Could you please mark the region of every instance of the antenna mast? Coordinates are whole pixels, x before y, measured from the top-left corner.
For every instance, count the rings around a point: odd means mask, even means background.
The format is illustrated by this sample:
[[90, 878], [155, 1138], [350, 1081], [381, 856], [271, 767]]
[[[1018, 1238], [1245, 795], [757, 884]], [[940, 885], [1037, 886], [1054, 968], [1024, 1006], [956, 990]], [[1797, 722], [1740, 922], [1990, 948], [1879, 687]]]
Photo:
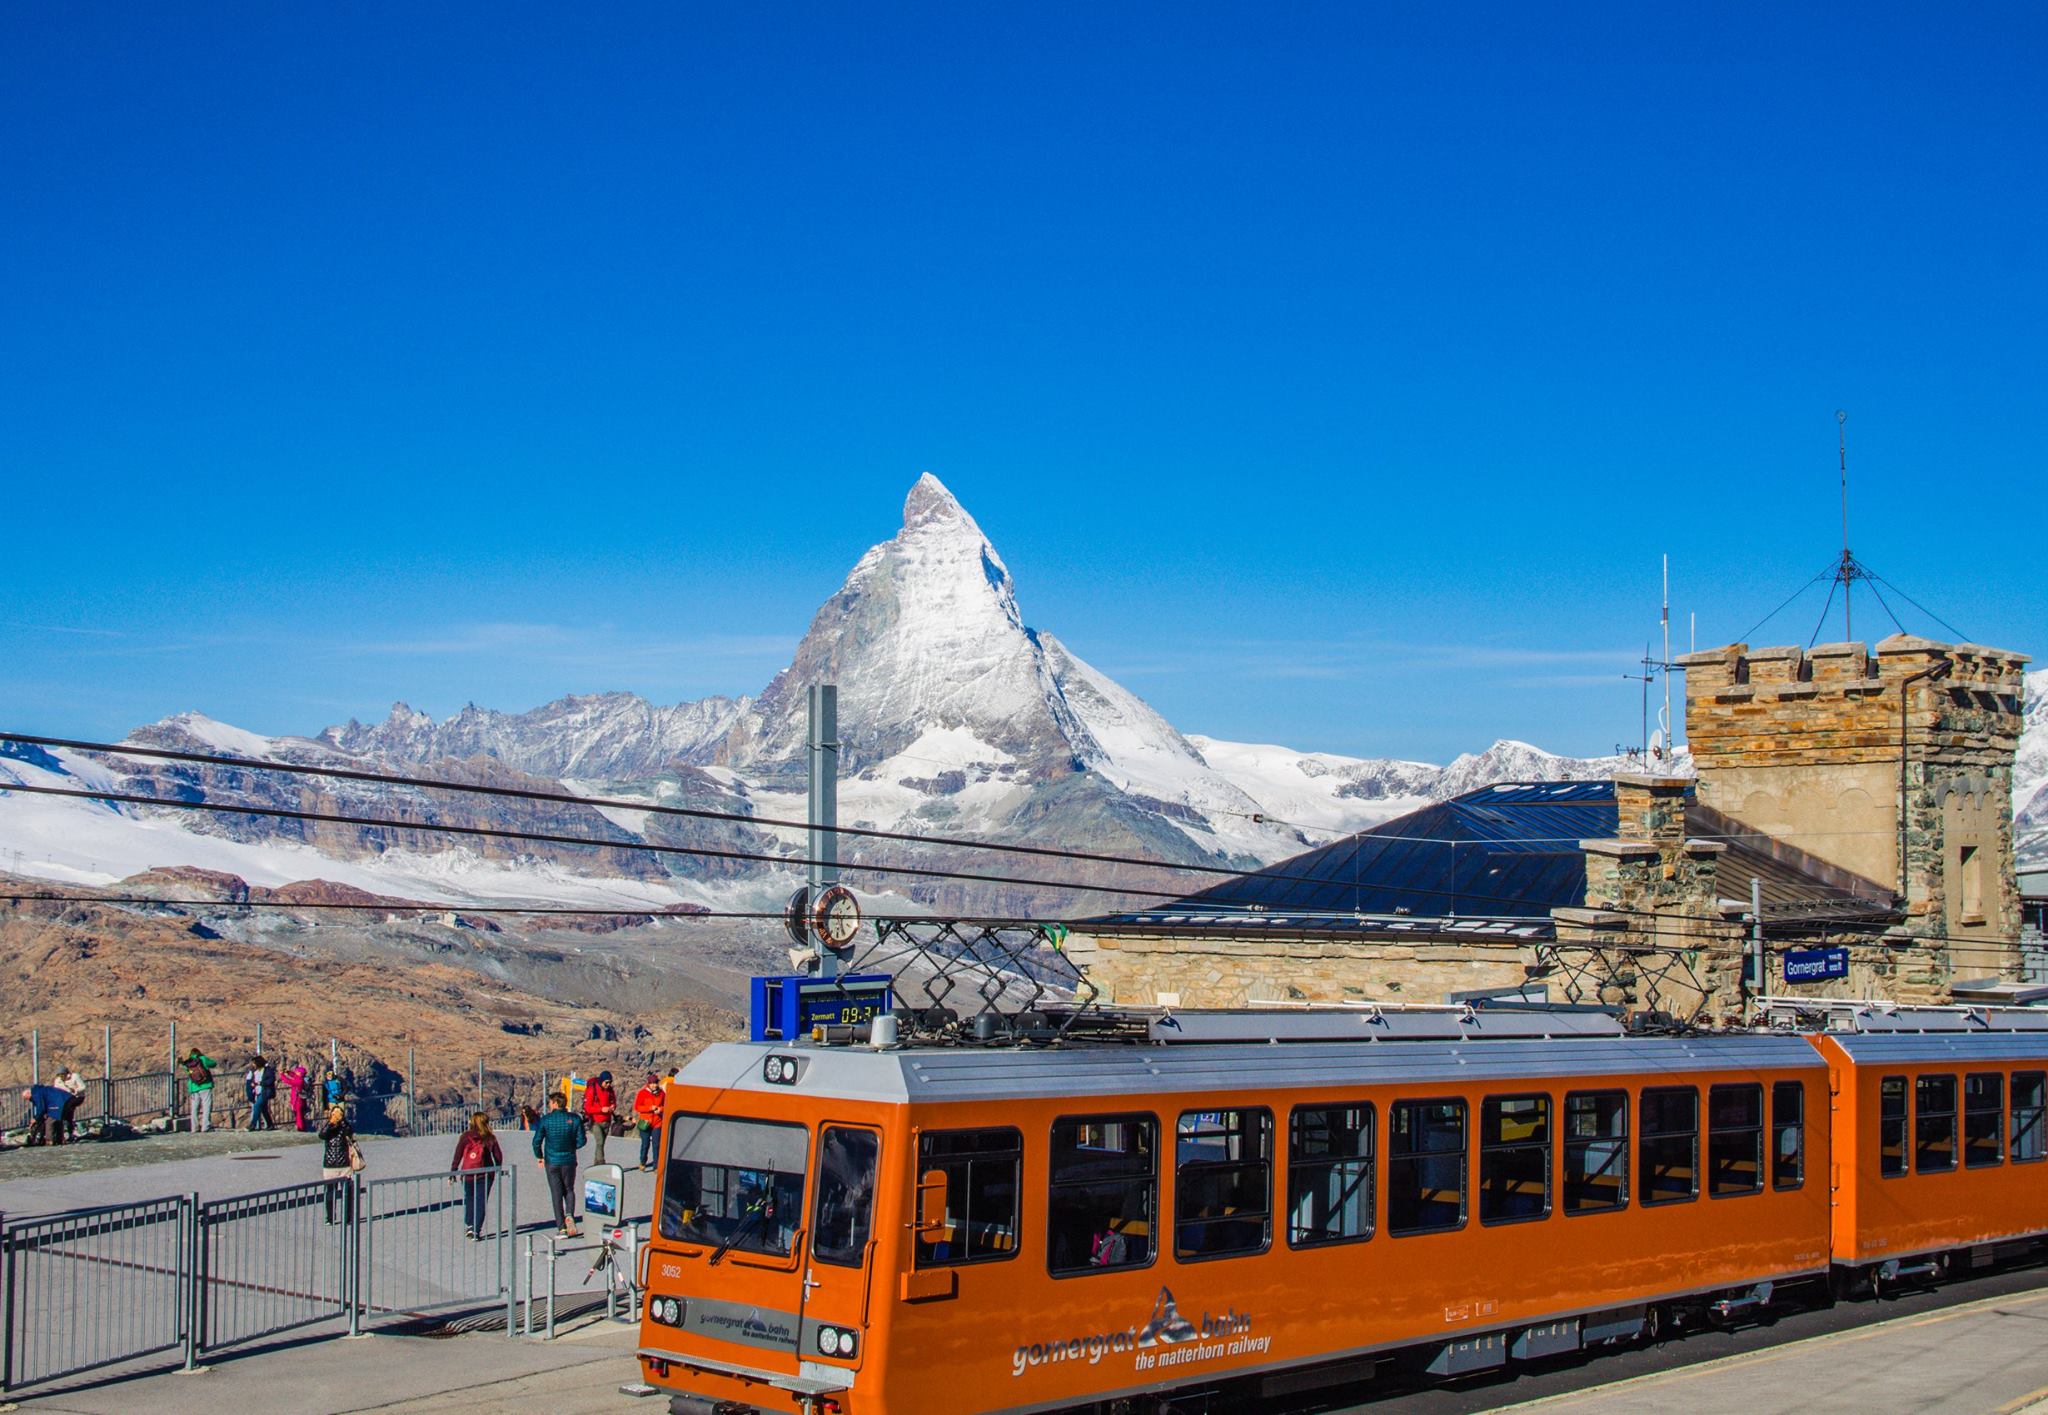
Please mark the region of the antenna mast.
[[1659, 754], [1660, 759], [1668, 758], [1672, 751], [1672, 730], [1670, 672], [1671, 666], [1669, 600], [1669, 553], [1662, 556], [1662, 601], [1660, 617], [1663, 644], [1662, 660], [1659, 667], [1663, 677], [1663, 690], [1664, 700], [1660, 723], [1662, 744]]
[[1845, 640], [1854, 641], [1850, 599], [1852, 582], [1865, 574], [1863, 568], [1854, 558], [1849, 544], [1846, 458], [1846, 412], [1838, 409], [1838, 461], [1840, 476], [1842, 539], [1841, 557], [1835, 577], [1842, 590], [1844, 605]]

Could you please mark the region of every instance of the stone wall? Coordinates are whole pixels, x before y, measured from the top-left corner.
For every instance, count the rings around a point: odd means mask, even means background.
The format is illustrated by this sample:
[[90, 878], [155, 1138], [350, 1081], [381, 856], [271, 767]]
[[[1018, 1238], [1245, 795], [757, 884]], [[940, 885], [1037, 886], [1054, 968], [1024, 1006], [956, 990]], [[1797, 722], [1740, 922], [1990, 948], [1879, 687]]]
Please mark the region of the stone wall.
[[1788, 842], [1903, 897], [1909, 934], [1991, 942], [2016, 939], [2019, 923], [2010, 802], [2011, 777], [2021, 724], [2025, 655], [1898, 634], [1869, 649], [1858, 643], [1754, 649], [1738, 644], [1687, 655], [1687, 733], [1699, 776], [1699, 800], [1744, 825]]
[[1243, 938], [1223, 936], [1168, 936], [1127, 933], [1070, 936], [1065, 950], [1109, 1002], [1138, 1006], [1240, 1007], [1259, 1002], [1443, 1002], [1450, 993], [1522, 986], [1535, 962], [1534, 950], [1506, 943], [1464, 943], [1409, 939]]

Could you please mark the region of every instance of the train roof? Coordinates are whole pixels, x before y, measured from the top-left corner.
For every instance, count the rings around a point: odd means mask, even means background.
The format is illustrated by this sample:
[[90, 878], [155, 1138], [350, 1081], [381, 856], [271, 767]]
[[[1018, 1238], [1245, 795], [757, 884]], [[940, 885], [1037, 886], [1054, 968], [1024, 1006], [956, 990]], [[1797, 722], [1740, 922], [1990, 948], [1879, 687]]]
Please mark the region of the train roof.
[[[1057, 1097], [1073, 1098], [1322, 1089], [1336, 1085], [1430, 1087], [1477, 1081], [1502, 1084], [1562, 1078], [1632, 1078], [1824, 1068], [1825, 1062], [1801, 1035], [1735, 1034], [1643, 1039], [1618, 1035], [1588, 1038], [1488, 1040], [1423, 1039], [1389, 1044], [1308, 1041], [1266, 1045], [1231, 1043], [1109, 1047], [916, 1047], [879, 1051], [862, 1046], [781, 1045], [774, 1043], [715, 1043], [683, 1070], [683, 1085], [896, 1104], [920, 1104]], [[795, 1079], [770, 1082], [765, 1073], [770, 1057], [795, 1060]]]

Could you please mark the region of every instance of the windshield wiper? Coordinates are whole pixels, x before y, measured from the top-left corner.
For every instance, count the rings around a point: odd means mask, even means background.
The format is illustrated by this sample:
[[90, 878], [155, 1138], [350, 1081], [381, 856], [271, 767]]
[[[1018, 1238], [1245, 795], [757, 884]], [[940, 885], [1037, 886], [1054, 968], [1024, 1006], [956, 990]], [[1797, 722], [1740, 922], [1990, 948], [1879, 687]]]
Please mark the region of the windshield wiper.
[[753, 1205], [735, 1228], [719, 1245], [708, 1260], [707, 1266], [717, 1264], [739, 1241], [771, 1207], [771, 1200], [767, 1195]]

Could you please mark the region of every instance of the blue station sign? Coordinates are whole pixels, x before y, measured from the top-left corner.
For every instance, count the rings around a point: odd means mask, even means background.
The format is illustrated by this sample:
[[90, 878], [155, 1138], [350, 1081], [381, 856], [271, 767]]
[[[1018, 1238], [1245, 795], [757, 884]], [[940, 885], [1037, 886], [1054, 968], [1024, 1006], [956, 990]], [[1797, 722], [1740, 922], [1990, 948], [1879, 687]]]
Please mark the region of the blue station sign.
[[1813, 983], [1847, 977], [1849, 969], [1849, 951], [1846, 946], [1809, 950], [1788, 950], [1783, 956], [1783, 977], [1787, 985]]

